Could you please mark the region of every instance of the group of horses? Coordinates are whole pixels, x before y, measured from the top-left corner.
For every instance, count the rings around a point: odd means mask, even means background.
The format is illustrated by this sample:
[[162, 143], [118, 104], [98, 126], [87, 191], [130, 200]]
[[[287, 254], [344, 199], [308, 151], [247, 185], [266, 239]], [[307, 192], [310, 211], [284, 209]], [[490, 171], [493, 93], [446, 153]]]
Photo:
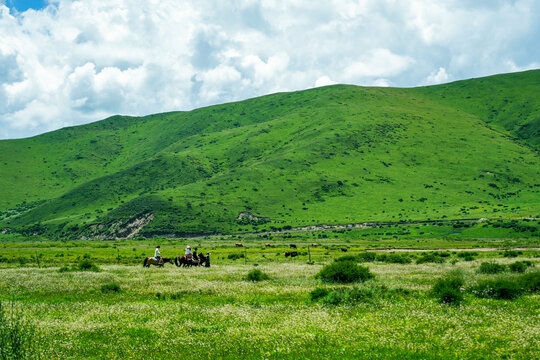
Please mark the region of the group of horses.
[[199, 254], [196, 258], [194, 257], [186, 257], [185, 255], [174, 258], [161, 257], [159, 261], [153, 257], [149, 257], [145, 258], [143, 263], [143, 267], [150, 267], [150, 265], [155, 265], [161, 267], [166, 263], [170, 263], [175, 265], [178, 267], [182, 267], [201, 266], [210, 267], [210, 254], [209, 252], [204, 256]]

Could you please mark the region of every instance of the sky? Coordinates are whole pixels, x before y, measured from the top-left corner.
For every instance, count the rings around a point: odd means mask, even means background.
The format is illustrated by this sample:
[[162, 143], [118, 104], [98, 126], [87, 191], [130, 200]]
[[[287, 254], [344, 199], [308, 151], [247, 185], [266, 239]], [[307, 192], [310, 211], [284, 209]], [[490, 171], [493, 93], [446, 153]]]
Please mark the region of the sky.
[[93, 122], [115, 114], [139, 116], [167, 111], [188, 110], [214, 104], [240, 100], [276, 92], [298, 90], [338, 83], [372, 86], [414, 87], [489, 75], [540, 68], [540, 0], [332, 0], [324, 1], [302, 0], [90, 0], [86, 1], [60, 0], [28, 1], [0, 0], [0, 139], [28, 137], [63, 127]]

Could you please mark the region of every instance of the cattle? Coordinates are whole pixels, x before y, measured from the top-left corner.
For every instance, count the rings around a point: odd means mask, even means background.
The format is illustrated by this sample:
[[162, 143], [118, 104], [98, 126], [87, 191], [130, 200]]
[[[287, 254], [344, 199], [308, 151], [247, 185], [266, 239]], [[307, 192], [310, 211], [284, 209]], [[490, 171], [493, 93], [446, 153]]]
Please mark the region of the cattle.
[[290, 246], [289, 244], [290, 248], [295, 248], [296, 249], [297, 248], [296, 244], [290, 244]]
[[349, 250], [346, 248], [341, 248], [342, 253], [343, 252], [347, 252]]
[[235, 243], [235, 246], [238, 247], [243, 247], [243, 244], [241, 243]]
[[311, 245], [312, 247], [316, 247], [319, 245], [315, 243], [312, 243]]
[[266, 247], [270, 247], [272, 245], [270, 243], [266, 243], [264, 244]]
[[294, 251], [292, 252], [285, 252], [285, 257], [290, 257], [288, 256], [292, 257], [290, 258], [298, 256], [298, 252]]

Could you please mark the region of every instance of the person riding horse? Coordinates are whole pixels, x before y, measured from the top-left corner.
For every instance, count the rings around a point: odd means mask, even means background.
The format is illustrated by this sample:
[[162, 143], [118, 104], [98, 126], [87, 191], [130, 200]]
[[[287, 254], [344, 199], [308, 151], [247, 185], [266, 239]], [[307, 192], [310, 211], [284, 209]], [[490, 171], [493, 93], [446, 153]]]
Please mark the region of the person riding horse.
[[193, 251], [193, 259], [197, 261], [200, 261], [199, 255], [197, 253], [198, 249], [196, 246]]
[[158, 245], [155, 250], [154, 258], [158, 261], [158, 264], [162, 265], [162, 258], [160, 252], [160, 246]]
[[185, 257], [190, 260], [193, 259], [193, 254], [190, 246], [188, 244], [185, 251]]

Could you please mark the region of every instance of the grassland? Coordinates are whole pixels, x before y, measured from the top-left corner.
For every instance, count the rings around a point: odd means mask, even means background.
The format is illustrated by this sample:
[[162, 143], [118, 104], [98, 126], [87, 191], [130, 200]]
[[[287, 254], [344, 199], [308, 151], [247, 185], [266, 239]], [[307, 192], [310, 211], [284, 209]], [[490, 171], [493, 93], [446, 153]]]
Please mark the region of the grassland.
[[[314, 276], [326, 264], [343, 255], [340, 247], [348, 247], [347, 256], [363, 253], [362, 241], [344, 242], [338, 239], [308, 250], [307, 239], [296, 239], [300, 256], [292, 259], [283, 256], [288, 238], [277, 241], [269, 248], [262, 246], [261, 240], [242, 238], [245, 248], [235, 248], [231, 242], [218, 239], [199, 239], [198, 244], [203, 252], [211, 251], [212, 264], [210, 268], [178, 268], [168, 264], [163, 268], [142, 269], [142, 256], [150, 255], [155, 242], [142, 241], [4, 242], [2, 252], [8, 257], [38, 255], [41, 260], [39, 269], [36, 262], [0, 262], [0, 299], [6, 312], [17, 316], [36, 328], [32, 355], [43, 358], [86, 359], [96, 358], [133, 359], [188, 357], [194, 359], [326, 358], [405, 359], [500, 359], [504, 358], [533, 359], [540, 349], [540, 294], [525, 294], [514, 300], [480, 299], [467, 290], [464, 302], [459, 305], [442, 304], [429, 293], [436, 280], [452, 271], [462, 271], [467, 289], [483, 279], [516, 278], [516, 274], [488, 275], [476, 273], [482, 262], [508, 264], [518, 261], [530, 261], [534, 266], [526, 272], [538, 271], [539, 250], [505, 251], [469, 251], [470, 258], [457, 251], [437, 251], [445, 262], [416, 264], [423, 252], [405, 253], [412, 263], [395, 264], [377, 260], [366, 264], [376, 277], [366, 283], [351, 285], [324, 284]], [[369, 294], [353, 302], [335, 304], [312, 300], [310, 294], [315, 288], [336, 289], [359, 289]], [[102, 270], [98, 272], [76, 271], [58, 272], [62, 265], [80, 262], [84, 259], [95, 263]], [[178, 255], [187, 242], [160, 238], [164, 256]], [[269, 275], [270, 279], [259, 282], [246, 281], [246, 274], [255, 268]], [[232, 254], [248, 256], [233, 260]], [[314, 262], [307, 264], [309, 254]]]
[[[442, 220], [471, 218], [509, 221], [515, 219], [539, 217], [540, 163], [538, 159], [540, 70], [413, 89], [377, 88], [338, 85], [291, 93], [275, 94], [254, 99], [184, 112], [160, 114], [139, 118], [115, 117], [87, 125], [63, 129], [28, 139], [0, 141], [0, 229], [8, 235], [40, 236], [52, 239], [147, 237], [159, 236], [178, 237], [256, 232], [318, 224], [334, 225], [378, 221]], [[236, 220], [243, 211], [262, 218]], [[500, 227], [493, 230], [495, 237], [505, 237], [506, 229]]]

